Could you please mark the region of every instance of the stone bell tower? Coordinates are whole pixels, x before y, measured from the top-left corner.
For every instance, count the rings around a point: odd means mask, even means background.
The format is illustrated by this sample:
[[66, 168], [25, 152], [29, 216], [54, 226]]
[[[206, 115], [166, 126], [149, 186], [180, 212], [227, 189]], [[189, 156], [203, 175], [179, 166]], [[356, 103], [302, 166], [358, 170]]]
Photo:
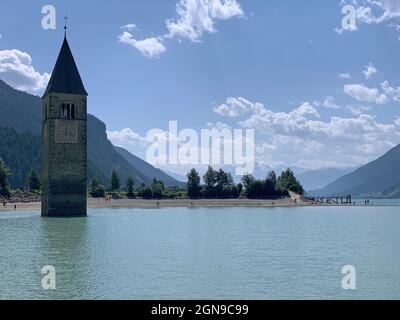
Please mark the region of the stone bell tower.
[[87, 93], [85, 89], [65, 35], [64, 41], [47, 88], [42, 99], [43, 103], [42, 132], [42, 216], [56, 217], [83, 216], [87, 215]]

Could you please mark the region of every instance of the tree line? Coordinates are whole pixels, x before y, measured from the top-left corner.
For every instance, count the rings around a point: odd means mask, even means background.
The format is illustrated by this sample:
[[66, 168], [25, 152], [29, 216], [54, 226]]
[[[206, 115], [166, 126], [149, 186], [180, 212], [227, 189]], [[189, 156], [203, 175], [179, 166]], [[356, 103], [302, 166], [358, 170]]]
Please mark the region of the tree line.
[[[10, 169], [2, 159], [0, 157], [0, 196], [10, 197], [11, 193], [11, 186], [8, 180], [8, 178], [11, 174], [11, 170]], [[39, 176], [36, 170], [34, 169], [32, 170], [31, 170], [27, 179], [27, 182], [29, 190], [33, 192], [38, 192], [41, 188], [41, 184]]]
[[203, 184], [201, 184], [201, 179], [199, 174], [196, 169], [192, 169], [187, 175], [187, 196], [193, 199], [200, 198], [210, 198], [221, 199], [245, 197], [251, 199], [257, 199], [274, 198], [288, 196], [290, 191], [303, 195], [305, 193], [304, 189], [300, 183], [296, 178], [292, 170], [288, 168], [278, 177], [274, 171], [271, 171], [263, 181], [255, 178], [249, 174], [242, 176], [241, 183], [235, 184], [231, 174], [221, 169], [217, 171], [210, 166], [203, 177]]
[[[135, 190], [135, 181], [130, 176], [127, 180], [124, 187], [122, 187], [118, 173], [113, 169], [108, 190], [116, 197], [121, 191], [129, 198], [157, 199], [185, 197], [193, 199], [235, 199], [239, 198], [260, 199], [279, 198], [289, 196], [290, 191], [302, 195], [306, 192], [291, 169], [289, 168], [282, 172], [279, 176], [272, 170], [264, 180], [260, 180], [249, 174], [243, 176], [240, 183], [236, 184], [231, 174], [222, 169], [216, 170], [209, 166], [207, 172], [201, 177], [196, 169], [192, 169], [187, 175], [187, 181], [186, 190], [183, 190], [178, 187], [170, 187], [166, 188], [163, 182], [155, 179], [148, 185], [142, 184]], [[93, 197], [104, 197], [106, 193], [106, 189], [103, 185], [99, 185], [98, 180], [94, 178], [89, 189], [90, 193]]]
[[[99, 183], [97, 178], [92, 179], [88, 190], [90, 195], [95, 198], [103, 198], [109, 193], [118, 198], [124, 195], [129, 198], [133, 198], [137, 197], [147, 199], [179, 198], [188, 197], [192, 199], [198, 199], [202, 198], [211, 199], [235, 199], [239, 198], [258, 199], [276, 198], [288, 196], [290, 191], [303, 195], [305, 192], [302, 186], [291, 169], [284, 170], [279, 176], [272, 170], [264, 180], [257, 179], [253, 176], [249, 174], [243, 176], [240, 183], [236, 184], [231, 174], [221, 169], [215, 171], [210, 165], [207, 171], [201, 179], [197, 169], [192, 169], [187, 175], [187, 182], [186, 191], [177, 187], [166, 187], [163, 182], [155, 179], [151, 183], [147, 185], [143, 183], [135, 189], [135, 182], [132, 177], [128, 177], [123, 187], [121, 183], [117, 170], [113, 169], [111, 175], [109, 186], [107, 187]], [[11, 173], [9, 168], [0, 157], [0, 196], [10, 196], [11, 192], [11, 187], [7, 179]], [[27, 179], [29, 190], [33, 192], [39, 192], [41, 188], [41, 182], [37, 172], [34, 168], [30, 173]]]
[[[185, 191], [177, 187], [166, 187], [164, 183], [154, 178], [150, 185], [142, 184], [135, 189], [135, 182], [132, 177], [128, 177], [123, 187], [121, 184], [120, 178], [117, 171], [114, 168], [111, 173], [110, 181], [107, 187], [101, 184], [99, 179], [95, 178], [92, 179], [89, 186], [88, 191], [91, 196], [95, 198], [103, 198], [110, 193], [114, 197], [119, 197], [126, 196], [129, 198], [133, 198], [138, 197], [148, 199], [156, 199], [169, 198], [184, 197]], [[11, 170], [0, 157], [0, 196], [10, 197], [12, 188], [8, 179], [11, 175]], [[39, 175], [35, 169], [32, 169], [27, 178], [28, 191], [39, 193], [41, 189], [41, 183]]]
[[123, 187], [122, 185], [118, 173], [114, 168], [111, 175], [109, 188], [99, 184], [98, 179], [92, 178], [89, 190], [90, 195], [95, 198], [101, 198], [106, 196], [107, 192], [111, 192], [112, 196], [118, 198], [124, 195], [129, 198], [135, 198], [137, 197], [145, 199], [160, 199], [169, 198], [184, 197], [185, 191], [177, 187], [172, 186], [167, 188], [163, 182], [154, 178], [150, 184], [140, 184], [135, 190], [135, 182], [132, 177], [128, 177]]
[[4, 128], [0, 127], [0, 139], [1, 143], [0, 152], [0, 157], [10, 170], [13, 173], [7, 177], [8, 183], [14, 187], [12, 188], [19, 188], [28, 187], [27, 180], [33, 168], [39, 171], [41, 167], [41, 137], [27, 132], [20, 132], [12, 128]]

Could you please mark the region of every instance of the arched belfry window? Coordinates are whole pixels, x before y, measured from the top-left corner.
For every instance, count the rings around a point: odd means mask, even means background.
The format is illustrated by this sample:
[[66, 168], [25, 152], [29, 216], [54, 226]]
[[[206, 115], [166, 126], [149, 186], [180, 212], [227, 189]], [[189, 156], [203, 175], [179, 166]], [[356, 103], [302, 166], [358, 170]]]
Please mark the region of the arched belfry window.
[[71, 119], [75, 119], [75, 106], [73, 103], [71, 106]]
[[61, 109], [61, 117], [62, 119], [66, 119], [67, 118], [66, 109], [66, 105], [67, 104], [63, 103]]
[[64, 119], [75, 119], [76, 109], [74, 104], [64, 103], [62, 103], [61, 108], [61, 118]]

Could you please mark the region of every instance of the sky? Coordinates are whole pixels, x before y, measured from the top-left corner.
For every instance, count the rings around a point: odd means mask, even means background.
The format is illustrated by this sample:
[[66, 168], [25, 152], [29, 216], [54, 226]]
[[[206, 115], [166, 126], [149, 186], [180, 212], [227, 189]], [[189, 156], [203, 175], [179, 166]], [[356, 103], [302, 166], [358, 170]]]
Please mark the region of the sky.
[[[179, 129], [226, 128], [255, 130], [255, 159], [258, 167], [266, 169], [292, 167], [299, 171], [322, 168], [359, 166], [377, 158], [400, 142], [400, 0], [310, 0], [304, 1], [258, 0], [183, 0], [47, 1], [2, 0], [0, 4], [0, 78], [16, 88], [38, 95], [44, 92], [63, 39], [64, 16], [68, 16], [68, 39], [89, 96], [88, 111], [106, 123], [110, 140], [144, 159], [150, 142], [146, 136], [149, 130], [157, 128], [168, 130], [169, 121], [177, 121]], [[51, 4], [56, 10], [56, 30], [45, 30], [42, 26], [42, 7]], [[356, 26], [348, 30], [342, 29], [343, 7], [349, 4], [354, 7]], [[184, 174], [190, 167], [182, 165], [160, 166], [171, 172]]]

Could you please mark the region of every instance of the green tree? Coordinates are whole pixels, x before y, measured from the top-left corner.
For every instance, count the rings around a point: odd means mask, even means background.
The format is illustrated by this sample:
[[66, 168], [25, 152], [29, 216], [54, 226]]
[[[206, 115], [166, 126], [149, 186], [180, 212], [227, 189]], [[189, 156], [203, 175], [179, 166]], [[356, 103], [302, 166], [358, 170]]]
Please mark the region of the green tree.
[[249, 186], [247, 190], [247, 197], [251, 199], [260, 199], [265, 197], [264, 186], [264, 185], [263, 181], [257, 180], [253, 180]]
[[244, 184], [241, 183], [237, 184], [238, 197], [239, 196], [243, 193], [243, 185]]
[[229, 181], [228, 174], [224, 171], [221, 169], [217, 172], [216, 177], [216, 181], [215, 196], [219, 198], [225, 198], [229, 197]]
[[132, 177], [128, 177], [127, 182], [126, 180], [126, 185], [127, 195], [129, 198], [133, 198], [134, 196], [134, 181]]
[[276, 171], [273, 171], [269, 172], [267, 179], [268, 180], [275, 186], [276, 186], [277, 180], [277, 176], [275, 172]]
[[98, 182], [97, 178], [93, 178], [91, 181], [90, 187], [90, 191], [92, 192], [97, 189], [97, 188], [99, 185], [99, 180]]
[[[38, 174], [41, 166], [41, 138], [31, 133], [21, 132], [12, 128], [4, 128], [0, 126], [0, 156], [7, 165], [7, 166], [12, 173], [13, 174], [7, 177], [8, 184], [14, 188], [18, 188], [29, 187], [29, 176], [33, 168], [37, 168]], [[0, 101], [3, 97], [0, 92]], [[0, 113], [0, 123], [2, 116]]]
[[187, 183], [187, 191], [188, 197], [192, 198], [198, 198], [200, 195], [200, 177], [196, 169], [193, 168], [187, 175], [188, 182]]
[[303, 196], [305, 192], [303, 187], [300, 183], [296, 178], [293, 172], [289, 167], [288, 169], [282, 172], [282, 173], [277, 180], [277, 189], [284, 193], [286, 195], [288, 195], [289, 191], [291, 191], [297, 193]]
[[115, 169], [112, 170], [111, 183], [111, 191], [115, 193], [116, 192], [120, 190], [120, 179], [118, 175], [118, 174]]
[[31, 191], [39, 191], [41, 188], [41, 182], [39, 177], [35, 169], [33, 169], [30, 174], [29, 177], [29, 187]]
[[165, 186], [163, 182], [161, 181], [156, 181], [158, 180], [154, 178], [151, 187], [153, 198], [157, 199], [161, 199], [163, 197], [164, 189], [165, 191]]
[[243, 176], [241, 180], [242, 182], [242, 186], [244, 190], [244, 192], [247, 197], [249, 196], [249, 192], [251, 188], [251, 187], [255, 180], [253, 176], [249, 174], [247, 174]]
[[139, 197], [143, 198], [144, 199], [152, 199], [153, 197], [153, 193], [151, 188], [147, 186], [143, 186], [139, 189], [138, 193]]
[[105, 194], [105, 187], [102, 185], [98, 185], [96, 188], [91, 191], [91, 194], [93, 198], [104, 198]]
[[204, 185], [204, 193], [205, 197], [215, 197], [215, 188], [217, 183], [217, 179], [218, 173], [210, 166], [209, 166], [207, 171], [203, 177]]
[[228, 181], [228, 185], [230, 185], [230, 186], [234, 184], [234, 180], [231, 173], [229, 172], [228, 171], [227, 177]]
[[234, 198], [234, 199], [238, 198], [240, 194], [238, 188], [235, 184], [231, 184], [233, 185], [229, 185], [224, 188], [224, 196], [227, 198]]
[[90, 193], [93, 198], [103, 198], [105, 195], [105, 188], [104, 186], [99, 184], [99, 181], [95, 178], [94, 177], [91, 181], [90, 189]]
[[10, 189], [7, 177], [11, 174], [9, 169], [2, 159], [0, 159], [0, 195], [6, 196], [10, 196]]
[[275, 196], [277, 195], [277, 191], [276, 187], [277, 183], [277, 177], [275, 172], [273, 171], [271, 171], [268, 175], [265, 181], [264, 192], [266, 197], [271, 196]]

